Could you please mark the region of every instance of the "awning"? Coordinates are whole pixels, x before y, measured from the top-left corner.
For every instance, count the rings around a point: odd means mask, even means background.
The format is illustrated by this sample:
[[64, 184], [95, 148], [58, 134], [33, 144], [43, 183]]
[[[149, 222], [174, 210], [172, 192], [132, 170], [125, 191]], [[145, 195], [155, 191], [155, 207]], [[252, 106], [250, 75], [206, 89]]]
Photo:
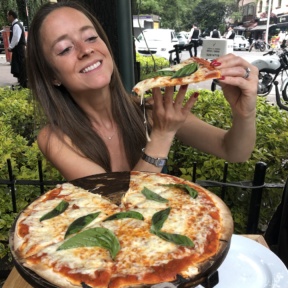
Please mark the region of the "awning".
[[[251, 29], [251, 31], [260, 30], [266, 30], [267, 26], [268, 25], [257, 25], [257, 26]], [[276, 24], [272, 24], [268, 26], [270, 27], [269, 28], [273, 26], [276, 26]]]

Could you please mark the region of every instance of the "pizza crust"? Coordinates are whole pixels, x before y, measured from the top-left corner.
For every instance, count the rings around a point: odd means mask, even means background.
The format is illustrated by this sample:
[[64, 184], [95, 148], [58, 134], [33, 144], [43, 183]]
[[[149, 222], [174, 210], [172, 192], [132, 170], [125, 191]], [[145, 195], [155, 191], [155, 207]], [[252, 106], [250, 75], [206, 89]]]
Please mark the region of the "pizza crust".
[[201, 187], [212, 199], [216, 206], [218, 207], [220, 215], [221, 221], [221, 234], [220, 241], [229, 242], [231, 239], [234, 229], [234, 222], [230, 210], [221, 198], [220, 199], [217, 195], [202, 187]]

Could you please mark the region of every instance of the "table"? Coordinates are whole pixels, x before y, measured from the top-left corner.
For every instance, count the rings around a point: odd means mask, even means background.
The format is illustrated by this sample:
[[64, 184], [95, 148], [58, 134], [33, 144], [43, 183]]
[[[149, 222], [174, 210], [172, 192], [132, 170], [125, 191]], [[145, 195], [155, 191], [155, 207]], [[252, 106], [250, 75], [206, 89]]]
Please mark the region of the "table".
[[[6, 281], [3, 287], [4, 288], [20, 288], [18, 287], [25, 288], [34, 288], [26, 282], [20, 275], [16, 269], [17, 268], [13, 268]], [[259, 243], [268, 248], [269, 248], [263, 236], [262, 235], [246, 234], [241, 236], [249, 238]]]

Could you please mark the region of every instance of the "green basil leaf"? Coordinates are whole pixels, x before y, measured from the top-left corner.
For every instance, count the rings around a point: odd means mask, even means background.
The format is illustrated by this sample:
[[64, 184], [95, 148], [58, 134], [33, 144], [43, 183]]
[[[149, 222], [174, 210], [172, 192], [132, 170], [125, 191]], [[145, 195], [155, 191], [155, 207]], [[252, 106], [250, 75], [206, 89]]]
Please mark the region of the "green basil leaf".
[[63, 200], [55, 207], [55, 208], [46, 214], [44, 215], [40, 218], [40, 222], [44, 220], [50, 219], [55, 217], [61, 214], [62, 213], [68, 208], [69, 204], [69, 203]]
[[105, 228], [101, 227], [95, 227], [97, 228], [92, 228], [79, 233], [73, 236], [63, 243], [57, 250], [63, 250], [81, 247], [92, 247], [97, 246], [108, 250], [113, 260], [114, 260], [116, 256], [120, 249], [120, 244], [117, 238], [113, 232]]
[[156, 202], [167, 203], [168, 201], [168, 200], [162, 197], [156, 193], [152, 191], [146, 187], [144, 187], [144, 189], [140, 192], [147, 198], [145, 199], [156, 201]]
[[151, 228], [153, 231], [157, 231], [161, 229], [162, 228], [164, 223], [167, 219], [170, 213], [171, 208], [169, 207], [165, 209], [157, 212], [152, 216], [152, 224]]
[[73, 234], [77, 233], [90, 223], [99, 216], [100, 212], [95, 212], [97, 213], [92, 213], [81, 217], [72, 222], [67, 229], [64, 239]]
[[186, 184], [159, 184], [162, 186], [170, 187], [174, 187], [179, 188], [185, 191], [186, 192], [188, 192], [190, 196], [194, 199], [197, 198], [198, 194], [198, 191], [197, 191], [188, 185]]
[[103, 220], [104, 221], [108, 221], [118, 219], [128, 218], [132, 218], [140, 220], [144, 220], [144, 218], [142, 214], [138, 212], [134, 211], [125, 211], [127, 212], [122, 212], [116, 213], [110, 216]]
[[193, 241], [191, 239], [184, 235], [178, 234], [170, 233], [159, 231], [152, 230], [151, 233], [168, 242], [170, 242], [180, 246], [190, 247], [194, 247], [195, 246]]
[[168, 70], [160, 70], [158, 71], [152, 72], [144, 76], [144, 79], [147, 79], [156, 77], [161, 76], [161, 77], [168, 76], [173, 76], [175, 72], [176, 71]]
[[178, 78], [188, 76], [194, 73], [198, 70], [198, 63], [194, 63], [196, 62], [189, 64], [180, 69], [174, 73], [174, 74], [171, 78], [171, 79], [176, 78]]

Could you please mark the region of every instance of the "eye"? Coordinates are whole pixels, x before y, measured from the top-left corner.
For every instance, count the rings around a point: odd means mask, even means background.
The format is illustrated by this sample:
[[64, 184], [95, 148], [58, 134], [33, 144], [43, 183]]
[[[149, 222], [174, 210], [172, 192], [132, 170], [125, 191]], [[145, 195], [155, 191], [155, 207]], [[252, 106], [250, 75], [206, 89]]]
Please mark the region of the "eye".
[[57, 54], [61, 56], [66, 54], [70, 51], [72, 50], [72, 46], [71, 46], [69, 47], [68, 47], [63, 50], [59, 53]]
[[89, 37], [86, 41], [91, 42], [95, 42], [96, 40], [99, 36], [91, 36], [93, 37]]

